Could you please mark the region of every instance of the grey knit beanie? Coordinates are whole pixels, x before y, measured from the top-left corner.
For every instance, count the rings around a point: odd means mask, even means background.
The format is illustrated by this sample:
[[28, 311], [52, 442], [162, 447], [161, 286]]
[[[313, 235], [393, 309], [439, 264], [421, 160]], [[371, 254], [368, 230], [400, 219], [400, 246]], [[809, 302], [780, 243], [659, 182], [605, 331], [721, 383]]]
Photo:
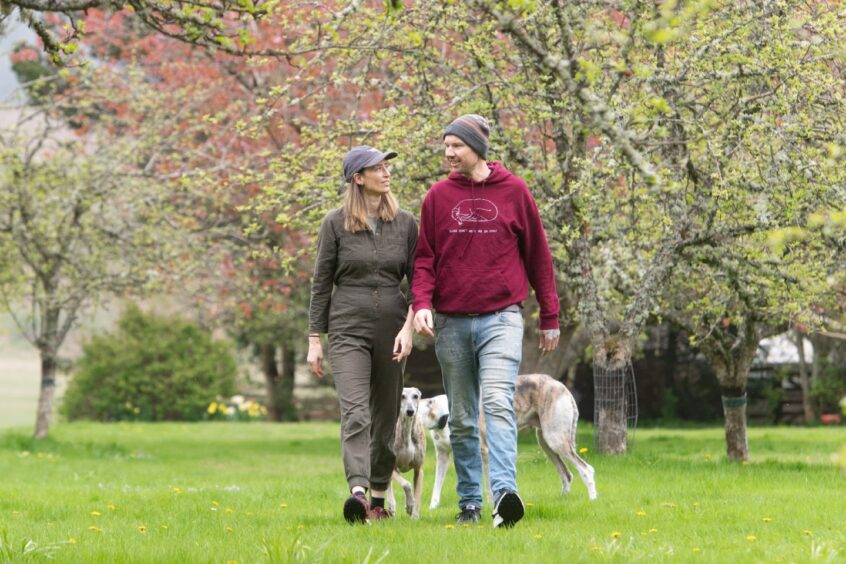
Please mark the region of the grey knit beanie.
[[483, 159], [487, 158], [487, 153], [489, 146], [489, 140], [490, 128], [486, 119], [476, 114], [466, 114], [454, 120], [445, 130], [444, 137], [448, 135], [454, 135], [458, 137]]

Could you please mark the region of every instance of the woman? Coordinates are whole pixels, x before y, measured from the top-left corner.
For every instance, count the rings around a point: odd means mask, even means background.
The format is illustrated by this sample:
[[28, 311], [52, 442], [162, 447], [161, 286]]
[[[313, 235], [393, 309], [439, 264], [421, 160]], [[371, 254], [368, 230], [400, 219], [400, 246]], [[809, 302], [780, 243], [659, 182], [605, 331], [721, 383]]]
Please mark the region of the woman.
[[[395, 152], [384, 153], [368, 146], [356, 146], [343, 158], [343, 171], [347, 189], [343, 207], [329, 212], [320, 227], [311, 296], [308, 363], [313, 373], [321, 379], [323, 354], [320, 333], [328, 333], [330, 363], [341, 408], [341, 438], [343, 461], [350, 494], [343, 507], [343, 515], [350, 524], [389, 517], [383, 505], [395, 462], [393, 444], [403, 384], [404, 359], [410, 354], [412, 346], [412, 313], [408, 301], [399, 288], [404, 276], [411, 286], [412, 264], [418, 234], [414, 216], [400, 208], [390, 190], [390, 168], [387, 161], [397, 156]], [[370, 501], [365, 497], [369, 487]]]

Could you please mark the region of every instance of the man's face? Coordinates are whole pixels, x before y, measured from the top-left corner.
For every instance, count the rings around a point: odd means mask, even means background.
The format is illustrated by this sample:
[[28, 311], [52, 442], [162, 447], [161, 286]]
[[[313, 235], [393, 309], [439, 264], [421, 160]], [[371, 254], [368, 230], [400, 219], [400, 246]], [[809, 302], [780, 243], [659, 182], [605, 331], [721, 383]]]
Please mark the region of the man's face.
[[445, 153], [445, 158], [451, 171], [461, 174], [469, 176], [475, 167], [481, 159], [465, 142], [455, 135], [446, 135], [444, 139]]

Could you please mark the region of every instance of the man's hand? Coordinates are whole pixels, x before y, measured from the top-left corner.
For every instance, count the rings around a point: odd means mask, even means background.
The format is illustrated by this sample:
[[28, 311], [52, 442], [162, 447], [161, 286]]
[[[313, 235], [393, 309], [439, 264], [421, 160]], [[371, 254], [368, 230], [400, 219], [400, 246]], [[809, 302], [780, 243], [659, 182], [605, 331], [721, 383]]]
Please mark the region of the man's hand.
[[434, 337], [434, 329], [432, 312], [428, 309], [420, 309], [415, 314], [413, 323], [415, 331], [419, 334], [428, 335], [426, 336]]
[[539, 348], [544, 354], [552, 351], [557, 348], [560, 336], [560, 329], [539, 330]]
[[309, 337], [309, 345], [307, 358], [307, 362], [312, 372], [318, 379], [322, 379], [323, 375], [323, 370], [322, 366], [323, 358], [323, 352], [321, 342], [319, 337]]

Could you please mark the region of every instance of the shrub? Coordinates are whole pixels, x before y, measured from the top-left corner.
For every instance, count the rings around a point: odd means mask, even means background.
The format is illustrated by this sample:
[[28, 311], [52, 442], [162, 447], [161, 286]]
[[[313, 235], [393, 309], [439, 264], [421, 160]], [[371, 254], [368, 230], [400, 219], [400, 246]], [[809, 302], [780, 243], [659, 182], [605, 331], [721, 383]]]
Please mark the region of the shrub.
[[133, 305], [125, 311], [115, 332], [93, 338], [84, 348], [83, 353], [64, 398], [61, 411], [69, 420], [88, 419], [107, 421], [133, 420], [150, 421], [190, 421], [203, 419], [209, 404], [217, 398], [231, 396], [235, 388], [236, 366], [228, 344], [213, 341], [210, 334], [194, 323], [182, 319], [145, 314]]

